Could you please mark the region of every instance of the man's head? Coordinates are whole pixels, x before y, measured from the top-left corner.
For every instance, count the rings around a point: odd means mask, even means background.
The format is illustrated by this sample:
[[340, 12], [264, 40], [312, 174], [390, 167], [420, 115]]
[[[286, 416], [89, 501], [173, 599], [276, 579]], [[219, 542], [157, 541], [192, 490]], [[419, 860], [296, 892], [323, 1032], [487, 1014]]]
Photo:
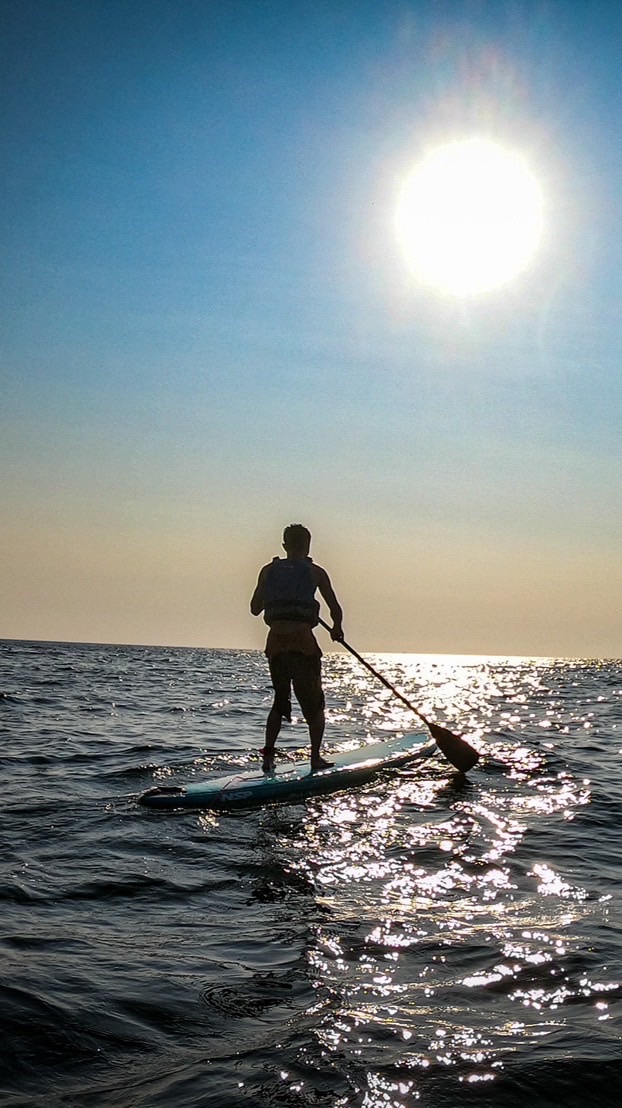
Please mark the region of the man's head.
[[308, 556], [311, 542], [311, 534], [308, 529], [301, 524], [291, 524], [285, 528], [283, 535], [283, 547], [288, 555]]

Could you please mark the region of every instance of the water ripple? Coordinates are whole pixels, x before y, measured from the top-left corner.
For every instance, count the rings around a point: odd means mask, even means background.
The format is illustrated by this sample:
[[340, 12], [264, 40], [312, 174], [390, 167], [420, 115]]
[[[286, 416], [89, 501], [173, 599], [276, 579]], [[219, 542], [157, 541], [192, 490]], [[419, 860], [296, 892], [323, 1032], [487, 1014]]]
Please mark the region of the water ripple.
[[[185, 781], [256, 760], [270, 694], [264, 660], [258, 653], [4, 643], [1, 658], [4, 807], [1, 850], [3, 1088], [9, 1105], [84, 1103], [137, 1108], [282, 1104], [353, 1108], [470, 1105], [563, 1104], [567, 1108], [610, 1102], [621, 1068], [620, 828], [622, 725], [621, 665], [594, 660], [443, 658], [379, 655], [370, 660], [426, 714], [474, 738], [484, 753], [479, 767], [465, 780], [442, 758], [391, 774], [358, 791], [240, 814], [188, 813], [162, 818], [135, 806], [135, 795], [156, 780]], [[327, 749], [412, 728], [412, 715], [347, 655], [325, 657], [328, 712]], [[306, 731], [299, 715], [282, 736], [283, 755], [308, 751]]]

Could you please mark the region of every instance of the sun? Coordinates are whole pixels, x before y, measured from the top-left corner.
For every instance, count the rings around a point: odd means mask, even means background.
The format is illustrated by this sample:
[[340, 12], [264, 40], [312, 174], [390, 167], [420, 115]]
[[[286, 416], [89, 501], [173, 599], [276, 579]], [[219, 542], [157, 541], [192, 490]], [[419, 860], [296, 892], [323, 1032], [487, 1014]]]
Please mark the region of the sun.
[[419, 280], [441, 291], [460, 297], [468, 297], [487, 292], [504, 284], [525, 270], [534, 257], [542, 236], [543, 206], [540, 187], [523, 157], [487, 139], [471, 138], [448, 143], [433, 150], [414, 168], [402, 187], [396, 217], [398, 237], [410, 269]]

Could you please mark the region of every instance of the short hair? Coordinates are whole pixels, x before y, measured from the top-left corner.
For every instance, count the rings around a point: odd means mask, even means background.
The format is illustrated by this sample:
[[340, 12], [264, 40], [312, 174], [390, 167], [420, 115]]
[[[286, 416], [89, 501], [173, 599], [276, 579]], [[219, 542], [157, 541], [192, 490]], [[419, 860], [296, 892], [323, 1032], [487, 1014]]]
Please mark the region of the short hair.
[[306, 527], [299, 523], [297, 524], [291, 524], [284, 529], [283, 536], [283, 544], [285, 548], [296, 551], [308, 549], [311, 543], [311, 533]]

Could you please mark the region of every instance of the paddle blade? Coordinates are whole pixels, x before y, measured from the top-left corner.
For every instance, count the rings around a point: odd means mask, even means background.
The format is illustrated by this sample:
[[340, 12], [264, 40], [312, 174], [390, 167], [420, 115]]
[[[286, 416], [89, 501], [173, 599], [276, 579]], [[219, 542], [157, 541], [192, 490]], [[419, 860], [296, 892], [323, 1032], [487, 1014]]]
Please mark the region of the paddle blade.
[[466, 740], [440, 725], [432, 722], [428, 722], [429, 729], [439, 748], [446, 758], [461, 772], [466, 773], [478, 762], [480, 755]]

